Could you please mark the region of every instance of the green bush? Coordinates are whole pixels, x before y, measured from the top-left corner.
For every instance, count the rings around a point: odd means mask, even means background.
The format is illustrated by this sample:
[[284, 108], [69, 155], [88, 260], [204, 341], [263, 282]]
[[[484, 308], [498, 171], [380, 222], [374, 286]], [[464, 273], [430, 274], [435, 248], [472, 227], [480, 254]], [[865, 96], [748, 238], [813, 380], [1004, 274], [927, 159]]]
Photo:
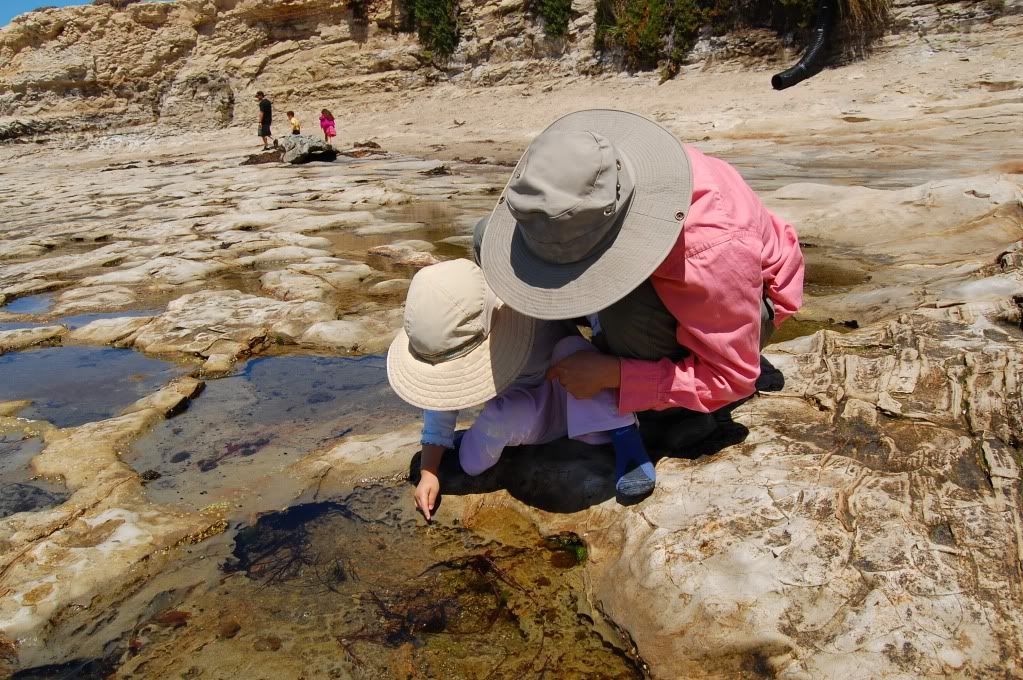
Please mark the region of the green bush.
[[458, 44], [459, 36], [457, 19], [458, 0], [402, 0], [405, 15], [404, 30], [416, 31], [421, 45], [430, 52], [446, 57], [453, 53]]
[[567, 33], [571, 15], [571, 0], [527, 0], [526, 11], [542, 19], [544, 26], [544, 31], [547, 36], [554, 38], [563, 36]]
[[599, 51], [616, 50], [620, 52], [625, 66], [630, 71], [655, 69], [659, 62], [666, 60], [669, 66], [677, 66], [694, 44], [700, 29], [707, 20], [708, 13], [707, 0], [597, 0], [595, 46]]
[[[767, 27], [783, 34], [794, 34], [797, 44], [808, 38], [815, 18], [816, 0], [597, 0], [595, 49], [600, 52], [609, 52], [620, 58], [625, 68], [631, 71], [650, 70], [662, 65], [668, 78], [673, 76], [704, 29], [717, 36], [740, 27]], [[839, 22], [857, 33], [864, 33], [869, 26], [883, 27], [886, 21], [888, 0], [841, 0], [839, 8]]]

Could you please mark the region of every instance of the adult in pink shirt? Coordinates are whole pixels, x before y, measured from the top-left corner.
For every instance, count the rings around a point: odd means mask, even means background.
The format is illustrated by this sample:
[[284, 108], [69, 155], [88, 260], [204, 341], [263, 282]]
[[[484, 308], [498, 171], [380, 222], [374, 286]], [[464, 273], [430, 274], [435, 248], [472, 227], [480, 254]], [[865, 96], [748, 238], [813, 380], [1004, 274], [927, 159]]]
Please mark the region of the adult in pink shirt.
[[751, 395], [760, 372], [760, 350], [771, 330], [797, 311], [802, 303], [803, 259], [793, 227], [770, 212], [732, 166], [681, 143], [656, 123], [627, 112], [598, 110], [566, 115], [538, 137], [524, 154], [487, 225], [480, 250], [487, 282], [509, 306], [536, 318], [591, 318], [600, 353], [578, 353], [560, 361], [549, 374], [575, 396], [586, 400], [606, 388], [618, 388], [621, 413], [680, 409], [708, 414]]

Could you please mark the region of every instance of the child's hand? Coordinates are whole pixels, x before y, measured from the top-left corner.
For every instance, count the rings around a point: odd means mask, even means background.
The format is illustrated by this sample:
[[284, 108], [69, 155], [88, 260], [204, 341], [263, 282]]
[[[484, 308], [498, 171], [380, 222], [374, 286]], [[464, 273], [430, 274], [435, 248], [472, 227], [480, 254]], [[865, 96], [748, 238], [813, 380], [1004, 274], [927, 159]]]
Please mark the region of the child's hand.
[[417, 507], [423, 514], [428, 523], [431, 519], [431, 514], [435, 506], [435, 503], [440, 491], [440, 483], [438, 477], [433, 472], [426, 470], [422, 470], [420, 481], [415, 491], [415, 500]]

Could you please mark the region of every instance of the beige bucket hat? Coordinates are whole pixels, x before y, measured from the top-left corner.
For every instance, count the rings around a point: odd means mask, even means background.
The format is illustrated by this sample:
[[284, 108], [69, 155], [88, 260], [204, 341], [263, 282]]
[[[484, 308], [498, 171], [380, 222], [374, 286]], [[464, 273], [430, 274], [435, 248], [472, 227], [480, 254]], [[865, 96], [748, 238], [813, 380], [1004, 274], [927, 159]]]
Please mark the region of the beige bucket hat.
[[489, 220], [482, 244], [482, 266], [488, 283], [502, 300], [525, 315], [541, 319], [568, 319], [598, 312], [626, 296], [654, 272], [676, 243], [691, 203], [692, 185], [690, 161], [681, 142], [661, 126], [638, 115], [618, 110], [586, 110], [563, 116], [538, 136], [522, 156]]
[[497, 395], [515, 381], [526, 365], [533, 343], [535, 322], [503, 304], [489, 288], [479, 267], [468, 260], [461, 259], [444, 262], [424, 268], [413, 277], [407, 296], [403, 326], [389, 348], [387, 359], [388, 379], [393, 390], [408, 403], [428, 410], [457, 410], [481, 404]]

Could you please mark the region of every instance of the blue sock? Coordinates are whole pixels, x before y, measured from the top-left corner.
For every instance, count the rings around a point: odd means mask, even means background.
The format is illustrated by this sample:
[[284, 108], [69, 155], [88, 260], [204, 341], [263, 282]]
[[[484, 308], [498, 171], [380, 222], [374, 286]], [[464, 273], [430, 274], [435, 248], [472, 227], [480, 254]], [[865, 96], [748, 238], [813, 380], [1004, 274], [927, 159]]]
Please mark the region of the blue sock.
[[616, 456], [616, 490], [620, 495], [628, 497], [642, 497], [652, 492], [656, 479], [654, 467], [647, 453], [637, 425], [630, 425], [610, 432]]

